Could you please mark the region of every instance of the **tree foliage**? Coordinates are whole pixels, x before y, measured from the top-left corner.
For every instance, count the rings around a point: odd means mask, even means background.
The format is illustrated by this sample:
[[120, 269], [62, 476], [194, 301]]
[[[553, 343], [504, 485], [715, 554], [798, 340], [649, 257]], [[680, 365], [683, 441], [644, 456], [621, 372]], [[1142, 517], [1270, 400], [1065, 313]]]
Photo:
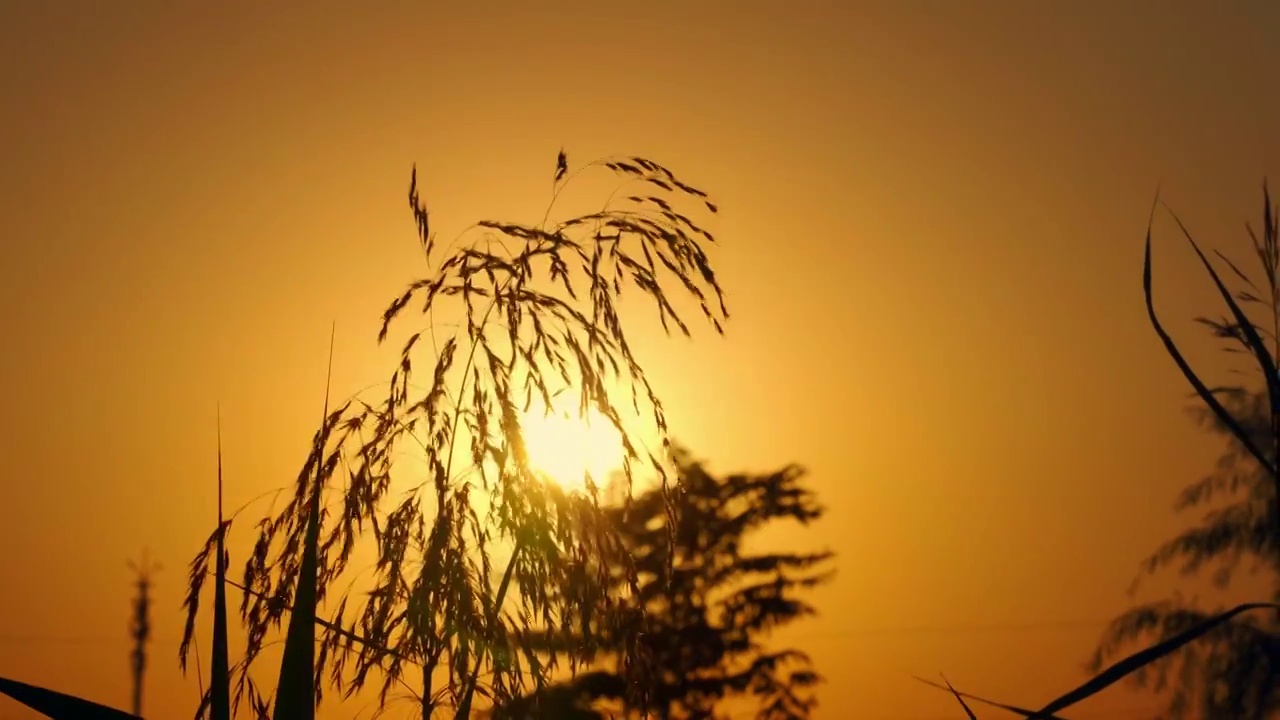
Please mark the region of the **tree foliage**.
[[[682, 451], [676, 463], [681, 488], [674, 494], [674, 525], [669, 522], [660, 489], [643, 494], [629, 507], [613, 507], [609, 512], [634, 560], [640, 591], [631, 598], [641, 612], [644, 653], [656, 667], [646, 696], [648, 713], [659, 718], [716, 718], [726, 697], [754, 697], [761, 720], [807, 718], [815, 702], [811, 690], [820, 680], [804, 653], [794, 649], [770, 650], [763, 641], [770, 631], [815, 612], [801, 594], [830, 578], [831, 551], [794, 553], [749, 551], [749, 539], [754, 532], [789, 520], [808, 525], [824, 513], [812, 490], [803, 485], [804, 470], [791, 465], [770, 473], [714, 476]], [[619, 672], [599, 668], [508, 704], [496, 714], [498, 718], [603, 718], [593, 706], [614, 703], [633, 713], [640, 709], [625, 700], [626, 678]], [[598, 665], [626, 653], [626, 639], [606, 631], [592, 631], [597, 639], [594, 659]], [[626, 573], [619, 568], [611, 573], [614, 585], [627, 583]]]

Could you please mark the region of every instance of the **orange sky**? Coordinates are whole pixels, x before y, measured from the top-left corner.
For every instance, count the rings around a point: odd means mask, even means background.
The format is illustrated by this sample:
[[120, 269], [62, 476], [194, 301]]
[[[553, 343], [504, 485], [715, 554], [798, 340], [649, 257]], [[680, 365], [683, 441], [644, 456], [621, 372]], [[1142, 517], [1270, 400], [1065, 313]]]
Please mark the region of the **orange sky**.
[[[380, 310], [422, 267], [405, 198], [410, 163], [418, 162], [435, 226], [447, 237], [474, 220], [540, 218], [555, 152], [565, 145], [572, 164], [614, 153], [649, 155], [711, 192], [720, 203], [718, 264], [733, 315], [727, 336], [665, 341], [646, 315], [634, 342], [667, 403], [675, 435], [718, 470], [765, 470], [793, 461], [807, 465], [831, 515], [809, 538], [838, 550], [839, 577], [818, 596], [823, 615], [783, 636], [809, 650], [828, 679], [818, 717], [917, 720], [960, 717], [952, 700], [909, 679], [944, 671], [958, 687], [1031, 706], [1073, 686], [1104, 620], [1122, 608], [1139, 558], [1183, 522], [1169, 510], [1175, 491], [1209, 469], [1218, 449], [1183, 414], [1187, 388], [1145, 320], [1140, 283], [1142, 229], [1156, 183], [1206, 244], [1241, 253], [1244, 221], [1258, 219], [1261, 177], [1280, 170], [1280, 96], [1274, 90], [1280, 5], [1274, 3], [762, 2], [257, 3], [85, 2], [6, 2], [0, 12], [0, 153], [0, 320], [5, 502], [0, 503], [0, 674], [127, 706], [128, 561], [146, 545], [160, 562], [147, 716], [189, 718], [198, 692], [175, 668], [185, 566], [213, 525], [214, 405], [221, 401], [229, 505], [293, 481], [318, 418], [330, 324], [336, 318], [335, 396], [387, 379], [392, 366], [374, 342]], [[1157, 291], [1164, 316], [1202, 368], [1221, 362], [1188, 319], [1213, 298], [1189, 251], [1164, 220], [1157, 226]], [[1138, 718], [1154, 701], [1114, 688], [1073, 713], [1079, 719]], [[32, 717], [0, 700], [0, 718]]]

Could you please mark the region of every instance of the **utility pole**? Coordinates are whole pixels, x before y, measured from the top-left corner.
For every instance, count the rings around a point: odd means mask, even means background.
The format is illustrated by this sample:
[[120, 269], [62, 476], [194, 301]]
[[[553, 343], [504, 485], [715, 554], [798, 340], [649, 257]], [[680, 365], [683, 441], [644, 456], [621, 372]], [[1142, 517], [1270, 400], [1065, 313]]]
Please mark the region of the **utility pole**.
[[131, 664], [133, 684], [132, 691], [132, 714], [136, 717], [141, 717], [143, 686], [143, 680], [146, 664], [146, 644], [150, 635], [150, 603], [151, 573], [160, 569], [159, 565], [150, 563], [144, 549], [141, 563], [130, 561], [129, 566], [136, 574], [136, 586], [137, 594], [134, 600], [134, 610], [130, 630], [134, 645], [131, 655]]

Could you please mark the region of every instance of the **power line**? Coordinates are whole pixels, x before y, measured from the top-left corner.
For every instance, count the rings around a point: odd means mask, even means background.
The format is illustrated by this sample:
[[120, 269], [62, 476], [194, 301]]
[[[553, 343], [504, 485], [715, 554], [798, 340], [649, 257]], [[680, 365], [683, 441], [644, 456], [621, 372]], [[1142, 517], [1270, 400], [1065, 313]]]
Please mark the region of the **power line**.
[[37, 644], [60, 645], [100, 645], [132, 643], [132, 639], [127, 633], [119, 636], [94, 636], [90, 635], [68, 636], [21, 633], [0, 633], [0, 644], [32, 645]]
[[[1071, 714], [1069, 710], [1064, 712], [1072, 720], [1149, 720], [1162, 715], [1165, 711], [1164, 706], [1136, 706], [1114, 709], [1100, 710], [1095, 713]], [[956, 720], [957, 714], [947, 715], [894, 715], [876, 716], [878, 720]], [[1009, 716], [1013, 713], [1004, 713]]]
[[819, 631], [810, 631], [792, 636], [799, 638], [839, 636], [845, 637], [853, 636], [924, 634], [997, 633], [1002, 632], [1075, 629], [1089, 627], [1101, 627], [1110, 623], [1113, 619], [1072, 619], [976, 624], [893, 626], [858, 628], [841, 628]]
[[[857, 628], [836, 628], [820, 631], [809, 631], [791, 636], [799, 638], [839, 636], [843, 637], [885, 635], [975, 633], [990, 633], [1099, 627], [1109, 623], [1112, 619], [1063, 619], [1053, 620], [975, 624], [900, 626], [892, 626]], [[0, 632], [0, 644], [71, 644], [82, 645], [122, 643], [130, 639], [127, 635], [114, 636], [98, 635], [65, 635]], [[177, 639], [162, 637], [149, 638], [153, 641], [169, 644], [176, 643]]]

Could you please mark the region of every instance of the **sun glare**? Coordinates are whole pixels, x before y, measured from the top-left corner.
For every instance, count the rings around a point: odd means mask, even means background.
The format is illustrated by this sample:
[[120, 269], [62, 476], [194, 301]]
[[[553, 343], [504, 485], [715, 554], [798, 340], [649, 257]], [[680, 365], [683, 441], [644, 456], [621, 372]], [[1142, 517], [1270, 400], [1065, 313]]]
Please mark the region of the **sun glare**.
[[621, 468], [624, 453], [619, 433], [607, 419], [594, 412], [581, 419], [574, 413], [545, 414], [533, 410], [520, 418], [530, 463], [535, 471], [545, 474], [566, 489], [579, 489], [584, 487], [584, 478], [588, 473], [597, 487], [604, 487], [611, 473]]

